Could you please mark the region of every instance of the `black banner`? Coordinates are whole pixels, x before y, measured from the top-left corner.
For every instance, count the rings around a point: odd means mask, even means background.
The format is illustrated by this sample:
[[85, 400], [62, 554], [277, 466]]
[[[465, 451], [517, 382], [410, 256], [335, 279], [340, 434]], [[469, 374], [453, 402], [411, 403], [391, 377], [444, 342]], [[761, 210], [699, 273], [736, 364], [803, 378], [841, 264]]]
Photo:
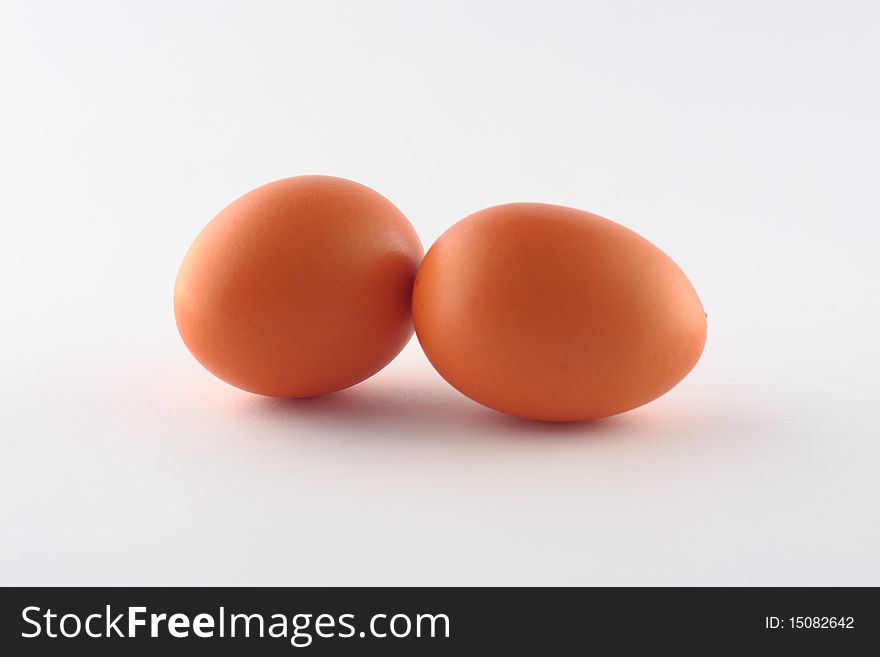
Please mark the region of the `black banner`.
[[854, 588], [368, 588], [0, 588], [0, 651], [7, 655], [61, 655], [76, 649], [90, 655], [297, 654], [388, 654], [397, 655], [473, 654], [481, 650], [492, 654], [582, 654], [611, 648], [615, 654], [644, 653], [646, 645], [674, 653], [715, 654], [719, 649], [824, 651], [834, 655], [863, 654], [880, 646], [880, 606], [876, 588]]

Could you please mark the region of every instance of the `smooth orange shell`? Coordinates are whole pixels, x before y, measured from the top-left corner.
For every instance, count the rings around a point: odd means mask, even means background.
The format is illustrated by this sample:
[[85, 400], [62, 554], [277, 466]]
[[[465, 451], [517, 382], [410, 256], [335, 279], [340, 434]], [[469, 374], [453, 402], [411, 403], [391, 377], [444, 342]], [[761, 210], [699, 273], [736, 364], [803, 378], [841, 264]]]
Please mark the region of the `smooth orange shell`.
[[429, 250], [417, 274], [413, 295], [413, 319], [417, 336], [429, 360], [448, 382], [472, 399], [497, 410], [525, 418], [552, 421], [574, 421], [609, 416], [647, 403], [670, 389], [690, 371], [702, 353], [706, 336], [706, 315], [692, 285], [676, 264], [657, 247], [623, 226], [593, 214], [566, 207], [531, 203], [518, 203], [489, 208], [470, 215], [447, 230]]
[[302, 176], [271, 182], [240, 197], [216, 216], [198, 236], [183, 261], [175, 284], [174, 311], [180, 335], [196, 359], [216, 376], [239, 388], [264, 395], [287, 397], [309, 397], [339, 390], [360, 382], [385, 366], [404, 346], [412, 334], [410, 307], [412, 282], [424, 250], [408, 219], [388, 200], [368, 187], [338, 177]]

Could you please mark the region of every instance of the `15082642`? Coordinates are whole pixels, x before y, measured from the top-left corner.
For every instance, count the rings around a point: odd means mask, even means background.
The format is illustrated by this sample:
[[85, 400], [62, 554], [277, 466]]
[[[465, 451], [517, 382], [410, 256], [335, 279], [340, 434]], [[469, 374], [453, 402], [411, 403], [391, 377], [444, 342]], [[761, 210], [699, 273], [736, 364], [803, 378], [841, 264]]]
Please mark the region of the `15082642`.
[[850, 616], [792, 616], [787, 619], [776, 616], [766, 616], [764, 619], [766, 629], [772, 630], [789, 628], [794, 629], [854, 629], [854, 617]]

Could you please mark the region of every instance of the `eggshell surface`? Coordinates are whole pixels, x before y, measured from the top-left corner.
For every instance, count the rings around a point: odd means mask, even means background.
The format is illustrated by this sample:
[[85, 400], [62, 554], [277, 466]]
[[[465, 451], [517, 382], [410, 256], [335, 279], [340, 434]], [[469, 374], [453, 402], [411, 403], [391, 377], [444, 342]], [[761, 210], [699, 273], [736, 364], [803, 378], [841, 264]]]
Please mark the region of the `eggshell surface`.
[[417, 274], [413, 292], [413, 320], [418, 338], [431, 363], [450, 384], [472, 399], [494, 409], [520, 417], [550, 421], [586, 420], [616, 414], [647, 403], [670, 389], [694, 367], [702, 352], [706, 337], [706, 315], [692, 284], [678, 266], [658, 248], [631, 230], [597, 215], [567, 207], [533, 203], [517, 203], [492, 207], [470, 215], [447, 230], [429, 250]]
[[385, 366], [402, 348], [412, 335], [410, 308], [412, 282], [423, 252], [420, 240], [404, 215], [386, 198], [366, 186], [345, 179], [327, 176], [300, 176], [271, 182], [242, 196], [218, 214], [198, 236], [183, 260], [175, 284], [174, 311], [178, 329], [187, 347], [204, 367], [231, 385], [259, 394], [282, 397], [310, 397], [342, 389], [364, 380]]

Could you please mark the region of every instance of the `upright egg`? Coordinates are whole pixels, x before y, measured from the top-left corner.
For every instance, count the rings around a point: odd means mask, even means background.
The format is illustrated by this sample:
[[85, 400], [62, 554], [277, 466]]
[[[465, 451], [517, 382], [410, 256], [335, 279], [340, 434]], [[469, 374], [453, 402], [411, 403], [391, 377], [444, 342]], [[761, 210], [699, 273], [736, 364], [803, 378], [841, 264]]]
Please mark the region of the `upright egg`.
[[575, 421], [609, 416], [640, 406], [667, 392], [693, 368], [702, 353], [706, 336], [706, 315], [695, 290], [681, 269], [661, 250], [631, 230], [600, 216], [567, 207], [533, 203], [516, 203], [488, 208], [470, 215], [448, 229], [429, 250], [417, 274], [413, 294], [413, 320], [418, 338], [430, 362], [449, 383], [472, 399], [494, 409], [520, 417], [550, 421]]
[[352, 181], [328, 176], [300, 176], [272, 182], [249, 192], [221, 211], [200, 233], [186, 255], [178, 273], [174, 294], [174, 314], [183, 341], [198, 361], [216, 376], [239, 388], [264, 395], [284, 397], [308, 397], [336, 391], [358, 383], [381, 369], [399, 352], [412, 335], [410, 308], [412, 282], [423, 253], [419, 238], [405, 216], [391, 202], [372, 189]]

